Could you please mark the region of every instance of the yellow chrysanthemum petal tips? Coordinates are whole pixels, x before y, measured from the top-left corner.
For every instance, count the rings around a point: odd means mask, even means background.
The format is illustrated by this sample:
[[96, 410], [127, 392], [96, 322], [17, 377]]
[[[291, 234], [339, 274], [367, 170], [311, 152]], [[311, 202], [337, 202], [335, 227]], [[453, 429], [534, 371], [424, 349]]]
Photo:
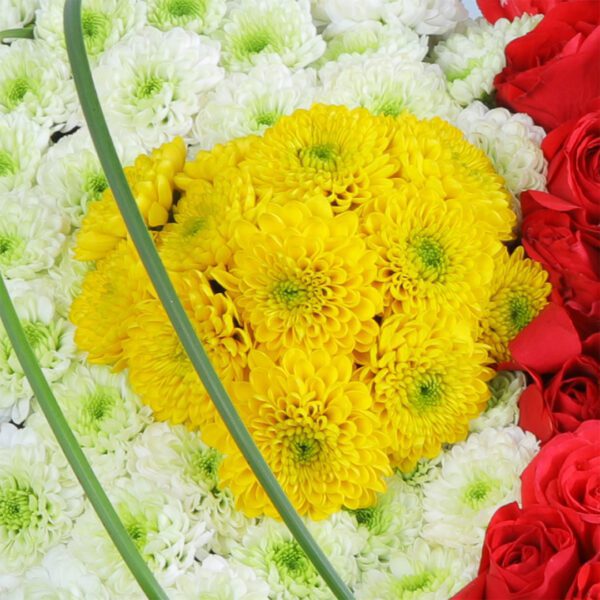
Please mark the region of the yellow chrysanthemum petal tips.
[[233, 266], [230, 272], [215, 270], [214, 276], [232, 297], [244, 320], [252, 329], [258, 346], [277, 359], [289, 348], [300, 348], [308, 351], [325, 348], [330, 354], [364, 352], [376, 336], [378, 328], [374, 318], [382, 309], [382, 295], [371, 285], [376, 275], [375, 253], [367, 249], [364, 241], [358, 234], [358, 216], [351, 211], [334, 217], [327, 201], [319, 197], [306, 203], [291, 201], [284, 206], [273, 204], [257, 218], [257, 226], [242, 221], [236, 229], [235, 240], [239, 248], [233, 258]]
[[524, 257], [523, 247], [518, 247], [510, 256], [505, 248], [499, 255], [496, 261], [494, 277], [491, 286], [491, 294], [482, 318], [482, 340], [491, 347], [491, 356], [498, 362], [510, 360], [509, 343], [518, 333], [536, 317], [547, 304], [551, 289], [547, 274], [540, 264]]
[[93, 363], [114, 364], [116, 368], [123, 368], [122, 359], [123, 343], [128, 337], [128, 329], [134, 318], [132, 306], [150, 296], [150, 283], [136, 250], [129, 242], [122, 240], [108, 256], [96, 263], [96, 268], [86, 274], [80, 294], [74, 299], [69, 316], [76, 328], [75, 340], [80, 349], [88, 353], [88, 360]]
[[396, 169], [387, 151], [393, 131], [388, 120], [375, 117], [364, 109], [350, 109], [340, 106], [317, 105], [308, 110], [298, 110], [293, 115], [281, 118], [276, 125], [266, 131], [264, 137], [256, 141], [243, 164], [248, 168], [259, 191], [272, 190], [275, 201], [285, 202], [289, 199], [301, 199], [318, 195], [327, 198], [336, 212], [341, 212], [392, 189], [393, 182], [390, 178]]
[[[176, 423], [186, 423], [190, 428], [195, 429], [212, 422], [217, 414], [213, 404], [198, 377], [158, 299], [152, 298], [138, 304], [132, 312], [133, 316], [128, 331], [129, 336], [124, 345], [124, 359], [129, 369], [129, 377], [133, 388], [154, 411], [155, 418]], [[231, 301], [222, 294], [214, 294], [208, 282], [199, 272], [190, 272], [183, 275], [175, 275], [174, 282], [179, 296], [221, 380], [226, 383], [235, 379], [244, 379], [247, 363], [247, 356], [252, 344], [249, 334], [242, 327], [236, 310]]]
[[486, 382], [493, 376], [493, 371], [485, 366], [488, 361], [486, 346], [474, 341], [471, 325], [450, 315], [440, 316], [419, 312], [395, 315], [383, 320], [379, 336], [369, 355], [369, 363], [358, 371], [359, 378], [368, 384], [374, 400], [373, 410], [380, 416], [381, 427], [390, 441], [387, 450], [393, 465], [404, 471], [410, 471], [421, 457], [433, 458], [438, 455], [443, 443], [454, 443], [466, 439], [469, 421], [481, 413], [490, 397]]
[[491, 233], [501, 241], [512, 240], [516, 217], [511, 207], [512, 201], [501, 176], [497, 174], [484, 152], [466, 141], [460, 130], [441, 119], [419, 120], [412, 115], [405, 113], [396, 119], [396, 128], [388, 151], [399, 166], [394, 176], [396, 186], [400, 188], [407, 186], [414, 190], [417, 197], [423, 189], [430, 189], [446, 199], [455, 199], [462, 204], [473, 208], [476, 213], [480, 231]]
[[[125, 167], [124, 172], [144, 221], [150, 227], [160, 227], [168, 221], [170, 208], [172, 204], [175, 174], [183, 169], [186, 152], [185, 144], [181, 138], [176, 138], [152, 152], [151, 156], [142, 155], [137, 158], [133, 166]], [[111, 190], [106, 190], [100, 200], [90, 205], [77, 238], [75, 257], [79, 260], [97, 260], [104, 257], [123, 239], [127, 238], [127, 230]]]
[[[294, 348], [285, 353], [278, 363], [259, 351], [251, 353], [249, 381], [235, 382], [230, 386], [234, 402], [258, 447], [296, 509], [302, 514], [315, 519], [322, 519], [344, 507], [355, 509], [373, 504], [377, 493], [385, 489], [384, 476], [391, 474], [388, 460], [382, 449], [386, 444], [379, 420], [371, 409], [372, 402], [367, 385], [352, 380], [352, 362], [348, 357], [333, 357], [323, 349], [309, 353]], [[225, 432], [223, 424], [217, 423], [202, 434], [204, 439], [227, 454], [219, 471], [221, 485], [230, 487], [236, 498], [236, 506], [249, 516], [267, 515], [280, 518], [242, 455]]]

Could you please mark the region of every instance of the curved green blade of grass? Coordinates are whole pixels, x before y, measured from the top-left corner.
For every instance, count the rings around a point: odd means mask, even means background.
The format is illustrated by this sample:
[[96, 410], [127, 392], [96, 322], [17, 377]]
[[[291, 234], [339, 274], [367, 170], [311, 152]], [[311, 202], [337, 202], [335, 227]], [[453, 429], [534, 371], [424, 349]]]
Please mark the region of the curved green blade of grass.
[[242, 421], [195, 333], [148, 233], [126, 180], [107, 126], [94, 85], [85, 49], [81, 26], [81, 0], [65, 0], [64, 27], [68, 53], [79, 98], [98, 156], [134, 244], [174, 328], [195, 369], [239, 448], [287, 526], [318, 572], [338, 599], [350, 600], [354, 597], [310, 534], [271, 471]]
[[33, 31], [33, 25], [21, 28], [9, 29], [0, 31], [0, 42], [9, 39], [19, 39], [17, 38], [33, 39], [34, 36]]
[[168, 598], [150, 571], [127, 532], [81, 449], [58, 404], [27, 340], [4, 281], [0, 275], [0, 317], [20, 363], [56, 438], [97, 514], [109, 535], [142, 589], [150, 600], [167, 600]]

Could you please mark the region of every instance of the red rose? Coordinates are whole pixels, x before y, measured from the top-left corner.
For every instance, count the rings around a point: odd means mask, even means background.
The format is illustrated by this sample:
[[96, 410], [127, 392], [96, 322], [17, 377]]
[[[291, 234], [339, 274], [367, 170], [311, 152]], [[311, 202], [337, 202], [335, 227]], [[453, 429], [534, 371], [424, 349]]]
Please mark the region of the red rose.
[[547, 13], [539, 25], [530, 33], [511, 42], [506, 49], [507, 66], [495, 79], [498, 103], [509, 108], [514, 112], [525, 112], [548, 131], [571, 119], [577, 118], [588, 112], [592, 102], [600, 96], [600, 70], [597, 63], [600, 52], [600, 13], [597, 0], [579, 0], [571, 2], [558, 4]]
[[565, 510], [569, 516], [575, 513], [586, 525], [590, 537], [600, 525], [600, 420], [591, 420], [581, 424], [575, 432], [561, 434], [550, 440], [522, 473], [522, 500], [524, 508], [540, 504]]
[[455, 596], [454, 600], [562, 600], [567, 592], [580, 565], [580, 525], [575, 518], [572, 522], [567, 519], [562, 511], [546, 506], [535, 505], [521, 510], [515, 502], [500, 508], [492, 518], [486, 532], [478, 577], [474, 581]]
[[586, 222], [596, 225], [600, 224], [600, 100], [597, 109], [579, 118], [568, 121], [555, 129], [547, 135], [542, 144], [542, 149], [549, 163], [548, 170], [547, 185], [549, 192], [571, 202], [584, 210]]
[[564, 600], [600, 600], [600, 552], [589, 561], [582, 566], [576, 575], [572, 585], [567, 594]]
[[483, 15], [489, 22], [494, 23], [501, 18], [506, 18], [511, 20], [525, 13], [532, 14], [545, 14], [556, 5], [569, 0], [477, 0], [477, 3]]

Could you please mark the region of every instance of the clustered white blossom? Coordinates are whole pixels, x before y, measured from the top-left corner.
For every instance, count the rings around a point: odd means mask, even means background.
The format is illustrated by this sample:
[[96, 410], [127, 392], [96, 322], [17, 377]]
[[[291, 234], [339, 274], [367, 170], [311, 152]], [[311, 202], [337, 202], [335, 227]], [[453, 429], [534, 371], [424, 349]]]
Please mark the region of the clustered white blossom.
[[[236, 510], [233, 495], [219, 485], [221, 455], [184, 427], [154, 421], [151, 412], [131, 390], [126, 374], [90, 364], [77, 350], [67, 315], [90, 265], [73, 259], [74, 237], [90, 204], [100, 199], [108, 185], [77, 102], [66, 53], [62, 22], [63, 0], [0, 0], [0, 30], [34, 23], [34, 37], [0, 45], [0, 269], [31, 346], [69, 424], [133, 540], [170, 598], [184, 600], [200, 597], [218, 600], [331, 599], [331, 593], [285, 525], [270, 518], [249, 518]], [[492, 80], [504, 65], [504, 46], [534, 28], [541, 18], [526, 16], [492, 25], [468, 19], [460, 0], [82, 0], [83, 34], [102, 106], [122, 164], [180, 134], [192, 154], [241, 136], [262, 134], [283, 116], [318, 102], [365, 108], [376, 114], [395, 116], [407, 111], [421, 118], [441, 117], [453, 123], [488, 156], [515, 198], [525, 189], [545, 189], [546, 166], [540, 147], [544, 134], [529, 117], [493, 107]], [[469, 438], [430, 460], [422, 459], [411, 473], [395, 473], [372, 506], [340, 512], [318, 522], [305, 519], [309, 530], [358, 599], [422, 598], [447, 600], [475, 576], [485, 527], [497, 506], [520, 498], [520, 474], [538, 450], [535, 438], [518, 428], [518, 400], [527, 383], [522, 372], [500, 372], [489, 384], [491, 396], [486, 412], [471, 422]], [[128, 600], [144, 597], [105, 532], [61, 452], [0, 323], [0, 597], [15, 600], [42, 598]]]

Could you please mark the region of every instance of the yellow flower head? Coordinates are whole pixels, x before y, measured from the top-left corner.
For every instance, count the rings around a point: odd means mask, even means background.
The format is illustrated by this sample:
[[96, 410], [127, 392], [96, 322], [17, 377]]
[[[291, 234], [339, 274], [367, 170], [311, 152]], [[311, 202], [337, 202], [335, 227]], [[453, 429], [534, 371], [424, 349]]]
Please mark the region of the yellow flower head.
[[381, 296], [371, 284], [376, 275], [375, 254], [367, 250], [364, 241], [358, 236], [358, 216], [351, 212], [333, 216], [329, 204], [320, 197], [306, 203], [291, 201], [284, 206], [273, 205], [257, 218], [257, 226], [243, 220], [237, 225], [235, 241], [239, 248], [234, 257], [234, 265], [230, 272], [215, 271], [214, 276], [233, 298], [243, 318], [252, 328], [258, 345], [276, 359], [289, 348], [301, 348], [309, 351], [322, 348], [333, 354], [366, 351], [377, 333], [377, 325], [373, 318], [381, 309]]
[[361, 229], [369, 248], [377, 252], [378, 273], [375, 283], [383, 293], [384, 305], [390, 309], [386, 312], [418, 311], [422, 312], [450, 310], [479, 316], [493, 272], [493, 255], [499, 251], [501, 246], [491, 235], [474, 235], [479, 216], [469, 208], [453, 200], [445, 201], [429, 188], [417, 196], [412, 196], [406, 188], [363, 205]]
[[[388, 459], [382, 449], [385, 445], [379, 421], [371, 410], [372, 401], [367, 386], [360, 382], [352, 381], [352, 361], [346, 357], [334, 356], [323, 350], [308, 353], [292, 348], [276, 363], [260, 351], [251, 353], [249, 380], [231, 384], [232, 395], [241, 416], [261, 452], [296, 509], [303, 515], [316, 519], [322, 519], [344, 507], [355, 509], [373, 504], [376, 492], [385, 490], [383, 477], [390, 474]], [[203, 434], [204, 439], [227, 454], [219, 471], [221, 485], [230, 487], [236, 498], [236, 506], [249, 516], [267, 515], [278, 518], [277, 513], [244, 458], [226, 433], [222, 424], [216, 424]]]
[[[195, 429], [212, 422], [217, 414], [216, 410], [178, 338], [158, 298], [152, 298], [138, 304], [132, 312], [133, 320], [128, 332], [129, 337], [124, 346], [124, 358], [127, 362], [132, 387], [153, 410], [157, 419], [178, 423], [185, 422], [190, 428]], [[230, 381], [244, 378], [247, 365], [247, 356], [252, 344], [248, 332], [242, 327], [235, 307], [225, 295], [213, 293], [206, 279], [198, 272], [191, 272], [174, 277], [174, 283], [181, 301], [221, 380], [226, 383]]]
[[[152, 152], [151, 156], [142, 155], [137, 158], [133, 166], [124, 168], [126, 178], [145, 223], [150, 227], [159, 227], [167, 222], [173, 199], [174, 175], [183, 168], [186, 150], [184, 142], [181, 138], [176, 138]], [[107, 255], [119, 242], [127, 237], [127, 230], [112, 192], [108, 188], [99, 201], [90, 204], [77, 237], [75, 256], [80, 261], [97, 260]]]
[[405, 113], [396, 120], [396, 129], [389, 151], [398, 164], [398, 169], [394, 176], [396, 185], [401, 188], [407, 185], [420, 191], [429, 188], [446, 199], [455, 199], [466, 207], [472, 207], [477, 216], [479, 230], [491, 233], [501, 241], [512, 239], [517, 218], [511, 208], [511, 196], [505, 189], [502, 177], [497, 174], [484, 152], [466, 141], [461, 131], [441, 119], [419, 120], [412, 115]]
[[123, 239], [109, 255], [96, 263], [96, 268], [86, 274], [80, 295], [74, 299], [70, 314], [70, 319], [76, 327], [75, 340], [81, 350], [88, 352], [88, 360], [93, 363], [108, 364], [116, 364], [116, 368], [123, 368], [121, 361], [124, 342], [128, 335], [128, 328], [135, 316], [132, 310], [132, 306], [150, 296], [150, 281], [133, 245]]
[[395, 169], [387, 150], [392, 133], [391, 121], [371, 115], [366, 109], [350, 109], [340, 106], [317, 105], [308, 110], [298, 110], [293, 115], [281, 118], [276, 125], [266, 131], [264, 137], [257, 140], [243, 164], [248, 168], [258, 191], [271, 190], [275, 199], [285, 203], [289, 199], [302, 199], [317, 195], [327, 198], [336, 213], [357, 205], [392, 188], [391, 176]]
[[359, 370], [359, 377], [370, 385], [374, 402], [373, 409], [379, 415], [382, 428], [390, 441], [387, 451], [394, 465], [405, 471], [410, 471], [421, 457], [433, 458], [438, 455], [443, 443], [454, 443], [467, 438], [469, 420], [481, 414], [490, 395], [486, 383], [494, 373], [484, 365], [488, 362], [487, 352], [484, 345], [474, 341], [470, 325], [451, 314], [434, 316], [429, 312], [395, 315], [384, 319], [377, 342], [371, 350], [368, 364]]
[[540, 264], [524, 257], [523, 247], [518, 247], [510, 256], [505, 248], [497, 257], [493, 281], [490, 286], [491, 293], [482, 318], [482, 340], [490, 346], [492, 358], [499, 362], [510, 360], [509, 343], [517, 334], [537, 316], [546, 305], [551, 291], [551, 286], [547, 279], [547, 274]]

